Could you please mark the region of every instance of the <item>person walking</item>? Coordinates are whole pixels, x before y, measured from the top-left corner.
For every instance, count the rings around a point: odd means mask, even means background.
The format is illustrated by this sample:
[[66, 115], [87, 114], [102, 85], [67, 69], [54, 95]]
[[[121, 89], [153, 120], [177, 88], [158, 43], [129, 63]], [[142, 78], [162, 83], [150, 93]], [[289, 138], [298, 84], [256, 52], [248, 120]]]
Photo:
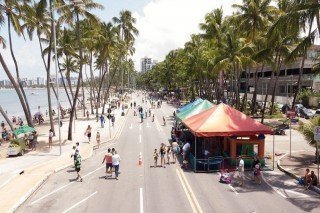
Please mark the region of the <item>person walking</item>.
[[112, 126], [114, 126], [115, 120], [115, 116], [112, 116], [111, 118]]
[[155, 119], [154, 113], [152, 117], [152, 122], [154, 122], [154, 117]]
[[180, 152], [180, 148], [177, 142], [172, 142], [172, 154], [173, 162], [176, 163], [177, 157], [177, 156]]
[[100, 118], [101, 128], [104, 128], [105, 119], [103, 115], [101, 114]]
[[75, 166], [75, 169], [77, 173], [77, 177], [76, 179], [78, 182], [79, 178], [81, 183], [83, 180], [80, 174], [81, 166], [81, 155], [80, 155], [78, 150], [76, 150], [75, 155], [75, 164], [74, 162]]
[[52, 148], [52, 142], [54, 134], [53, 133], [52, 129], [50, 129], [49, 132], [49, 148]]
[[166, 126], [166, 120], [164, 116], [163, 117], [163, 126]]
[[160, 150], [159, 149], [160, 159], [161, 167], [164, 167], [165, 169], [165, 156], [166, 152], [165, 145], [164, 143], [161, 143]]
[[157, 163], [159, 155], [157, 149], [155, 149], [153, 154], [154, 164], [155, 169], [157, 167]]
[[115, 179], [118, 180], [119, 173], [120, 159], [121, 161], [120, 156], [117, 152], [116, 150], [115, 153], [112, 157], [112, 166], [114, 167], [115, 173]]
[[96, 136], [96, 140], [98, 147], [99, 149], [100, 147], [100, 133], [98, 130]]
[[88, 138], [90, 144], [91, 137], [91, 133], [92, 129], [90, 125], [88, 125], [87, 130], [86, 128], [85, 134]]
[[261, 184], [262, 180], [261, 182], [261, 164], [259, 163], [257, 163], [254, 168], [254, 179], [255, 183]]
[[[112, 166], [113, 168], [112, 160], [112, 156], [113, 156], [111, 152], [111, 150], [112, 149], [108, 148], [107, 152], [104, 157], [102, 163], [102, 165], [105, 161], [106, 165], [106, 169], [105, 173], [106, 173], [105, 179], [109, 178], [107, 177], [112, 177]], [[108, 175], [109, 174], [111, 175]]]
[[87, 110], [86, 112], [87, 120], [89, 120], [89, 111]]
[[240, 156], [238, 168], [238, 184], [239, 186], [243, 186], [244, 182], [244, 162], [241, 156]]
[[170, 160], [172, 153], [172, 151], [171, 146], [168, 146], [167, 153], [166, 152], [167, 156], [167, 164], [170, 165]]

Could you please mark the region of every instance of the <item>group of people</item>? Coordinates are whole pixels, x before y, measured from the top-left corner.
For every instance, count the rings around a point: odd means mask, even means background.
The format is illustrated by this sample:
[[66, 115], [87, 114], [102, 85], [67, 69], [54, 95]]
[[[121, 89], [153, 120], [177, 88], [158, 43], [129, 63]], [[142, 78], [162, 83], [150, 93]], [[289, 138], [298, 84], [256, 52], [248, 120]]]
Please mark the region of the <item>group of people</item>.
[[23, 125], [23, 121], [21, 117], [18, 116], [17, 118], [14, 116], [12, 116], [12, 123], [14, 123], [19, 126], [22, 126]]
[[104, 157], [102, 163], [102, 164], [105, 163], [106, 165], [106, 171], [105, 169], [106, 174], [105, 179], [109, 178], [113, 178], [112, 177], [113, 170], [115, 173], [115, 179], [118, 180], [120, 172], [119, 173], [120, 161], [121, 160], [120, 156], [115, 149], [115, 148], [110, 149], [109, 147], [107, 151], [107, 152]]
[[[158, 152], [158, 149], [154, 149], [153, 155], [154, 163], [153, 167], [158, 167], [158, 160], [160, 156], [160, 167], [161, 167], [165, 168], [165, 164], [169, 165], [172, 163], [176, 163], [177, 157], [177, 156], [180, 152], [180, 147], [175, 144], [172, 145], [174, 146], [167, 146], [163, 143], [161, 143], [159, 150]], [[171, 160], [172, 158], [172, 162]]]
[[37, 150], [36, 149], [36, 148], [38, 141], [38, 133], [35, 131], [34, 131], [29, 134], [24, 134], [23, 140], [25, 141], [26, 147], [27, 147], [33, 151]]
[[317, 177], [314, 172], [315, 171], [311, 171], [310, 173], [310, 169], [307, 168], [305, 174], [303, 178], [304, 185], [307, 190], [309, 190], [311, 186], [316, 186], [317, 184]]

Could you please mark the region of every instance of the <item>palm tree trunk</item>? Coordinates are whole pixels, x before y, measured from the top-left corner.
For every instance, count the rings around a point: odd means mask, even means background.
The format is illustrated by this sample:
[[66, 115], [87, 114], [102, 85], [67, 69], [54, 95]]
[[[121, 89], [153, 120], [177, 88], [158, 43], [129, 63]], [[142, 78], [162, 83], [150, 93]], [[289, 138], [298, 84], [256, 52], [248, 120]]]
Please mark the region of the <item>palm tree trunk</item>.
[[22, 92], [20, 91], [19, 86], [10, 72], [3, 58], [1, 52], [0, 55], [0, 62], [6, 74], [14, 88], [17, 94], [23, 110], [27, 121], [28, 125], [33, 127], [33, 123], [31, 117], [29, 116], [27, 108], [25, 102], [23, 98]]
[[14, 62], [16, 73], [17, 80], [23, 97], [23, 101], [25, 102], [26, 110], [27, 108], [27, 113], [26, 117], [29, 117], [29, 119], [27, 119], [27, 122], [29, 126], [34, 124], [28, 122], [28, 120], [31, 120], [32, 122], [32, 117], [31, 112], [27, 99], [23, 86], [20, 80], [19, 70], [18, 66], [13, 50], [12, 40], [11, 29], [11, 15], [7, 13], [8, 29], [9, 43], [11, 56]]
[[68, 131], [68, 140], [72, 140], [72, 129], [73, 121], [76, 111], [77, 98], [79, 93], [80, 88], [82, 79], [82, 70], [83, 60], [82, 49], [82, 45], [80, 39], [80, 24], [79, 15], [80, 14], [76, 13], [76, 26], [77, 40], [79, 47], [79, 73], [77, 83], [77, 85], [74, 97], [70, 115]]
[[[258, 75], [258, 67], [256, 70], [255, 76], [254, 91], [253, 95], [252, 104], [251, 115], [254, 115], [256, 111], [255, 107], [256, 107], [257, 91], [257, 89], [258, 81], [260, 77]], [[262, 73], [264, 68], [264, 64], [263, 64], [260, 70], [261, 75]]]
[[64, 80], [64, 77], [60, 68], [60, 64], [58, 63], [59, 74], [60, 74], [62, 80], [63, 86], [69, 102], [71, 108], [72, 104], [72, 103], [68, 92], [66, 84]]
[[0, 112], [8, 124], [12, 132], [14, 129], [14, 128], [11, 121], [8, 117], [6, 113], [4, 111], [1, 105], [0, 106]]
[[248, 87], [250, 75], [252, 73], [250, 72], [251, 70], [249, 67], [249, 76], [246, 72], [246, 80], [245, 93], [242, 101], [241, 108], [241, 112], [244, 112], [246, 110], [247, 102], [247, 92], [249, 87]]
[[274, 105], [276, 90], [278, 81], [280, 74], [280, 70], [278, 70], [276, 74], [277, 75], [275, 80], [272, 93], [271, 104], [270, 113], [268, 114], [272, 115], [274, 111]]

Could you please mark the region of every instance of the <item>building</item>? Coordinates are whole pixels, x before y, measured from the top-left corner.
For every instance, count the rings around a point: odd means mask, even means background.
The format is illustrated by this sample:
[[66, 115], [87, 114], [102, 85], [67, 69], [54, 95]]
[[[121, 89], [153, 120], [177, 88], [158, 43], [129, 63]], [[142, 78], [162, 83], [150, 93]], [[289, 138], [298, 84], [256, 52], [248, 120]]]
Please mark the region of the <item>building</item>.
[[46, 85], [45, 84], [45, 79], [42, 77], [37, 77], [36, 81], [38, 82], [36, 82], [38, 86]]
[[[298, 88], [297, 82], [298, 82], [299, 75], [302, 58], [297, 58], [297, 60], [290, 64], [281, 66], [278, 80], [275, 92], [276, 92], [275, 96], [285, 97], [285, 99], [294, 95], [295, 92]], [[315, 60], [320, 54], [320, 45], [314, 45], [308, 49], [307, 57], [304, 63], [303, 74], [301, 80], [301, 88], [311, 88], [316, 91], [320, 91], [320, 79], [312, 72], [312, 68], [314, 64], [319, 63], [319, 61]], [[267, 92], [270, 85], [270, 81], [273, 71], [271, 66], [265, 66], [262, 70], [258, 67], [258, 74], [257, 95], [265, 95]], [[251, 69], [251, 71], [246, 71], [242, 73], [240, 85], [241, 92], [245, 92], [247, 86], [249, 94], [254, 92], [255, 73], [256, 69]], [[275, 75], [274, 80], [275, 82], [276, 77]]]
[[144, 73], [152, 69], [152, 67], [156, 65], [157, 61], [156, 60], [152, 60], [152, 58], [144, 57], [145, 58], [141, 58], [141, 70], [139, 70], [143, 73]]

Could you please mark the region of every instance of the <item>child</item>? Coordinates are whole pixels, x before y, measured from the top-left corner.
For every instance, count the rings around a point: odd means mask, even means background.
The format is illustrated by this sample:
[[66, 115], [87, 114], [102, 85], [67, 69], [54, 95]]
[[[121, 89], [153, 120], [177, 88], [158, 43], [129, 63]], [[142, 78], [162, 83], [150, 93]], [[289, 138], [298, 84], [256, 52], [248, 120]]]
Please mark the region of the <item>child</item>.
[[171, 146], [168, 146], [167, 153], [167, 164], [170, 164], [170, 158], [172, 154], [172, 151]]
[[154, 167], [156, 168], [157, 167], [157, 163], [159, 155], [157, 151], [157, 149], [155, 149], [153, 154], [154, 162]]

